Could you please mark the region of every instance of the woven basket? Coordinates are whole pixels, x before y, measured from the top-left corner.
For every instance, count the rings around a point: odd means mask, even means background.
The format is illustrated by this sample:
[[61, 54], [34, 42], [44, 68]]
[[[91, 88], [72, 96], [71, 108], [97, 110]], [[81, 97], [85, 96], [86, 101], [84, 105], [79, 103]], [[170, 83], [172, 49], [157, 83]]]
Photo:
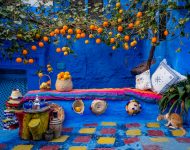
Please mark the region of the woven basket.
[[55, 87], [57, 91], [66, 92], [68, 92], [72, 90], [73, 88], [73, 84], [71, 79], [63, 80], [61, 80], [57, 79], [56, 82]]
[[41, 79], [43, 78], [39, 78], [39, 85], [40, 91], [46, 91], [51, 90], [51, 80], [50, 76], [46, 74], [42, 74], [44, 75], [41, 77], [45, 77], [45, 76], [49, 78], [50, 84], [49, 86], [50, 88], [40, 88], [41, 83]]

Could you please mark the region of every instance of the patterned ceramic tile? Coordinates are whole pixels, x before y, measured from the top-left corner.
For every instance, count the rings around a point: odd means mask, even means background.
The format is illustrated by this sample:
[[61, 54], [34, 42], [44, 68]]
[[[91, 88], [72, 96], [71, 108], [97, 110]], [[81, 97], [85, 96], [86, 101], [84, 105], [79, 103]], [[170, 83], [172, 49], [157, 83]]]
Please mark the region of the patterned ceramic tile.
[[115, 134], [116, 133], [116, 129], [114, 128], [104, 128], [101, 130], [101, 134]]
[[168, 142], [168, 138], [163, 137], [159, 137], [157, 138], [150, 138], [151, 141], [156, 142]]
[[162, 148], [158, 145], [143, 145], [143, 150], [162, 150]]
[[87, 143], [91, 140], [91, 136], [79, 136], [75, 138], [73, 142], [76, 143]]
[[148, 136], [164, 136], [164, 135], [163, 131], [159, 130], [148, 130]]
[[137, 136], [141, 135], [141, 130], [139, 129], [131, 129], [126, 131], [126, 135], [131, 136]]
[[140, 124], [138, 123], [130, 123], [125, 125], [127, 129], [128, 128], [139, 128], [140, 126]]
[[156, 122], [149, 122], [151, 123], [147, 123], [147, 127], [150, 128], [160, 128], [160, 124]]
[[171, 132], [173, 136], [183, 136], [184, 134], [182, 130], [172, 130]]
[[181, 143], [190, 143], [190, 138], [182, 137], [178, 138], [176, 138], [177, 141]]
[[104, 126], [116, 126], [116, 123], [114, 122], [102, 122], [101, 125]]
[[70, 137], [66, 135], [64, 135], [60, 137], [49, 142], [64, 142]]
[[97, 142], [99, 144], [114, 144], [115, 142], [115, 138], [113, 137], [100, 137]]
[[65, 132], [72, 132], [73, 130], [73, 128], [63, 128], [62, 131]]
[[90, 123], [88, 124], [84, 124], [85, 127], [95, 127], [99, 125], [96, 123]]
[[34, 145], [18, 145], [14, 147], [13, 150], [31, 150], [33, 146]]
[[79, 133], [84, 134], [93, 134], [96, 130], [96, 128], [83, 128], [79, 130]]
[[41, 147], [40, 150], [59, 150], [60, 146], [58, 145], [48, 145]]
[[130, 137], [132, 138], [128, 138], [124, 139], [124, 143], [127, 144], [135, 143], [136, 142], [140, 141], [141, 140], [137, 137]]

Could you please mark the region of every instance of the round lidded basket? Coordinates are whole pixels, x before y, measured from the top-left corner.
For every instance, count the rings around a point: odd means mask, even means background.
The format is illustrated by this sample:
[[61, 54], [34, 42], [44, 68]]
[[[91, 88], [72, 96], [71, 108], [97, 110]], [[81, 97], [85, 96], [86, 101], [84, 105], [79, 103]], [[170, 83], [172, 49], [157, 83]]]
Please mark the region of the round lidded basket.
[[[40, 91], [46, 91], [51, 90], [51, 77], [48, 75], [46, 74], [42, 74], [44, 75], [40, 78], [39, 79], [39, 87]], [[43, 82], [41, 81], [42, 77], [48, 77], [49, 80], [47, 82]]]

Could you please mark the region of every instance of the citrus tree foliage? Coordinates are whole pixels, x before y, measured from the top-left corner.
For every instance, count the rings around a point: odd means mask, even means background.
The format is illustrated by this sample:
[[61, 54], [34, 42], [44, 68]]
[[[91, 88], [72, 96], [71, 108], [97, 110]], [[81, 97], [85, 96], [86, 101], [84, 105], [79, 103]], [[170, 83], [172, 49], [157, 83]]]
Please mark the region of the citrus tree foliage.
[[[102, 4], [98, 3], [95, 4], [95, 8], [91, 9], [89, 5], [83, 5], [82, 1], [72, 0], [55, 0], [53, 6], [46, 7], [44, 4], [49, 1], [47, 0], [39, 3], [37, 7], [31, 7], [31, 5], [20, 0], [0, 0], [0, 36], [1, 52], [2, 56], [11, 56], [16, 53], [21, 57], [17, 62], [21, 62], [25, 59], [27, 59], [27, 55], [30, 51], [38, 49], [51, 42], [55, 44], [59, 43], [60, 37], [65, 39], [68, 42], [60, 48], [59, 47], [54, 51], [63, 52], [65, 56], [73, 52], [70, 47], [74, 41], [83, 38], [88, 38], [96, 40], [97, 45], [102, 42], [112, 46], [113, 51], [119, 47], [122, 47], [127, 50], [131, 47], [135, 47], [139, 40], [146, 39], [150, 39], [150, 43], [157, 46], [161, 40], [170, 40], [180, 36], [184, 36], [188, 37], [188, 33], [184, 33], [184, 26], [189, 20], [189, 4], [187, 0], [185, 1], [181, 0], [184, 5], [179, 6], [176, 1], [148, 0], [131, 0], [123, 5], [117, 0], [109, 0], [107, 5], [102, 7]], [[175, 11], [180, 11], [183, 10], [184, 14], [182, 18], [177, 18], [177, 16], [172, 13]], [[27, 43], [31, 43], [31, 48], [27, 49], [25, 47]], [[91, 41], [87, 39], [83, 42], [87, 44]], [[160, 24], [164, 18], [166, 24]], [[89, 14], [88, 12], [90, 8], [91, 12]], [[160, 38], [164, 36], [168, 38]]]

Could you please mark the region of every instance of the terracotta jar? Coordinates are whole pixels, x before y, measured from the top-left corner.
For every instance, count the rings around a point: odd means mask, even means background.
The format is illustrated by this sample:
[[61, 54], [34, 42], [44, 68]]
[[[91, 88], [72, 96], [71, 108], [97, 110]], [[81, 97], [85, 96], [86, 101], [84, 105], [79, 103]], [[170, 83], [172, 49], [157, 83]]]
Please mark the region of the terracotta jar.
[[56, 138], [60, 137], [62, 129], [62, 122], [59, 118], [58, 120], [58, 113], [57, 112], [53, 112], [53, 116], [54, 117], [50, 118], [49, 129], [53, 131], [54, 135], [54, 138]]

